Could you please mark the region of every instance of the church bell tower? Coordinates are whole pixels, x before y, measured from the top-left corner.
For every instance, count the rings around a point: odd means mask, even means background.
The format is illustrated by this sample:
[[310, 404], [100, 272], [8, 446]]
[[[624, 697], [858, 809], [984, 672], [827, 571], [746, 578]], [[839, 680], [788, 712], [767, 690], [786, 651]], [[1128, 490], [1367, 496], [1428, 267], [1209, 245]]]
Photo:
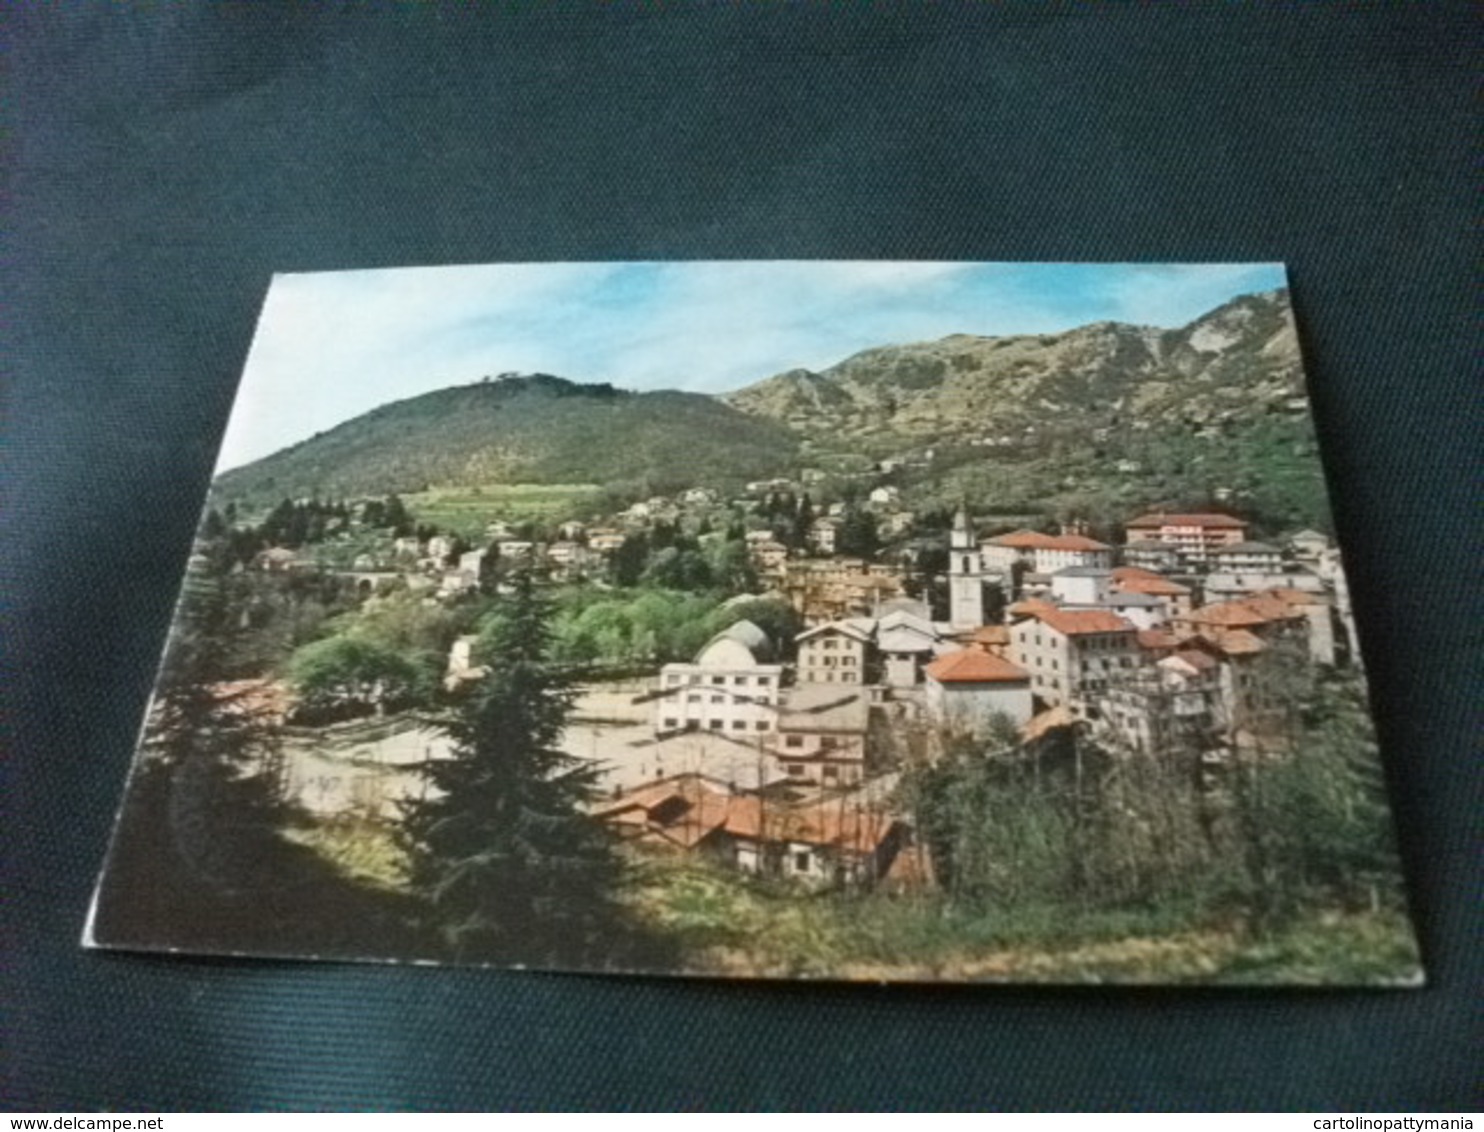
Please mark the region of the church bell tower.
[[956, 513], [949, 540], [950, 626], [955, 629], [976, 629], [983, 624], [984, 608], [983, 577], [981, 553], [968, 518], [966, 506], [961, 505]]

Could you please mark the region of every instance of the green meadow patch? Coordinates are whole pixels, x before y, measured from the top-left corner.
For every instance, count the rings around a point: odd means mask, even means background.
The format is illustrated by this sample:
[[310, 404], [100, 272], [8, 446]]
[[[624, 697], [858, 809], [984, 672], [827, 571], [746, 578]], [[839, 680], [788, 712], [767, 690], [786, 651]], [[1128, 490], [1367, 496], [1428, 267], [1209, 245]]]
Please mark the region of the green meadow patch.
[[602, 490], [599, 485], [584, 483], [562, 484], [514, 484], [492, 483], [483, 485], [434, 488], [404, 496], [403, 501], [418, 520], [467, 537], [482, 538], [485, 524], [496, 519], [512, 522], [553, 520], [567, 517], [597, 498]]

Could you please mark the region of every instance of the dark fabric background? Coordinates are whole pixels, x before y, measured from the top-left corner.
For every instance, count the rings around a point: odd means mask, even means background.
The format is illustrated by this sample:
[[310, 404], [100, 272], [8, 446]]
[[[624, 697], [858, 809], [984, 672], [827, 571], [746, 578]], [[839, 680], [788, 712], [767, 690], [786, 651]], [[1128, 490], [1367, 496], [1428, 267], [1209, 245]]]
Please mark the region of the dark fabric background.
[[[373, 9], [279, 3], [180, 6], [44, 5], [4, 5], [9, 84], [5, 356], [5, 812], [4, 1103], [35, 1108], [519, 1107], [1444, 1108], [1478, 1105], [1481, 1027], [1481, 523], [1477, 204], [1479, 20], [1465, 3], [1337, 4], [521, 4]], [[1432, 984], [1423, 992], [1247, 993], [756, 985], [84, 954], [76, 945], [211, 464], [270, 272], [464, 261], [707, 257], [1288, 261]]]

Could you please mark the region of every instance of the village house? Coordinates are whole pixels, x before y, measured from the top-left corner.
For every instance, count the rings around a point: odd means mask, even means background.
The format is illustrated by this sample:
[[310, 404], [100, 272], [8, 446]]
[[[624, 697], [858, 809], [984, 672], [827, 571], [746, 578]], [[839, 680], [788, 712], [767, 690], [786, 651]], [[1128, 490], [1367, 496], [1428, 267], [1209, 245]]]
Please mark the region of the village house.
[[1086, 718], [1096, 717], [1098, 701], [1114, 679], [1132, 672], [1141, 660], [1135, 626], [1123, 618], [1104, 610], [1070, 611], [1039, 605], [1021, 614], [1011, 627], [1011, 656], [1014, 662], [1031, 675], [1033, 693], [1050, 706], [1064, 705]]
[[750, 482], [745, 485], [746, 493], [754, 496], [767, 494], [771, 492], [781, 492], [792, 491], [794, 484], [787, 478], [775, 478], [767, 480]]
[[1290, 536], [1287, 541], [1295, 556], [1302, 561], [1317, 562], [1330, 550], [1330, 539], [1321, 532], [1306, 528]]
[[1025, 669], [997, 655], [975, 646], [944, 654], [925, 667], [926, 702], [930, 715], [942, 724], [957, 728], [978, 728], [997, 715], [1006, 716], [1018, 726], [1027, 723], [1034, 712], [1030, 676]]
[[1169, 621], [1193, 609], [1193, 592], [1190, 587], [1174, 581], [1156, 572], [1132, 566], [1116, 567], [1111, 573], [1110, 588], [1114, 593], [1129, 594], [1140, 594], [1160, 599], [1163, 620]]
[[805, 684], [839, 684], [862, 685], [868, 681], [867, 669], [872, 637], [870, 623], [849, 620], [825, 623], [797, 634], [797, 674], [799, 682]]
[[1202, 648], [1192, 647], [1175, 650], [1152, 666], [1111, 685], [1103, 701], [1102, 721], [1105, 728], [1125, 748], [1140, 752], [1168, 752], [1178, 749], [1203, 750], [1211, 746], [1216, 730], [1225, 726], [1218, 659]]
[[[1245, 542], [1247, 522], [1230, 516], [1217, 513], [1152, 513], [1132, 519], [1125, 525], [1126, 541], [1130, 544], [1145, 542], [1161, 543], [1174, 548], [1182, 566], [1198, 568], [1206, 566], [1216, 551]], [[1143, 564], [1133, 562], [1126, 553], [1125, 558], [1130, 564]]]
[[833, 558], [828, 560], [787, 560], [779, 588], [790, 605], [811, 625], [858, 616], [871, 616], [887, 602], [902, 595], [902, 569], [884, 564], [868, 564], [860, 559]]
[[742, 619], [711, 638], [691, 663], [670, 663], [661, 668], [654, 706], [654, 728], [657, 735], [684, 730], [708, 730], [739, 738], [775, 729], [784, 665], [769, 661], [774, 652], [768, 637], [756, 624]]
[[549, 545], [546, 552], [549, 560], [558, 566], [567, 567], [580, 566], [586, 557], [586, 549], [581, 543], [571, 540], [563, 539], [554, 542]]
[[622, 532], [611, 529], [597, 529], [590, 532], [588, 536], [588, 548], [597, 553], [605, 555], [612, 553], [624, 545], [627, 536]]
[[889, 602], [882, 616], [875, 623], [875, 646], [880, 656], [883, 682], [892, 688], [911, 688], [921, 683], [923, 667], [945, 647], [939, 627], [930, 620], [924, 603], [903, 601]]
[[269, 572], [277, 572], [300, 569], [312, 564], [302, 558], [298, 551], [276, 546], [264, 550], [255, 555], [253, 561], [255, 568]]
[[759, 571], [770, 574], [777, 574], [782, 571], [789, 555], [788, 548], [783, 544], [768, 538], [767, 540], [750, 543], [748, 547], [750, 560]]
[[808, 536], [810, 545], [816, 552], [826, 555], [833, 555], [836, 550], [838, 535], [841, 525], [840, 519], [827, 515], [814, 520], [809, 529]]
[[882, 537], [891, 539], [903, 537], [912, 529], [915, 521], [915, 515], [912, 511], [900, 510], [892, 510], [884, 513], [878, 518], [878, 531]]
[[437, 596], [441, 598], [454, 598], [470, 592], [477, 588], [477, 575], [467, 571], [456, 569], [451, 569], [443, 573], [440, 578]]
[[464, 553], [459, 556], [457, 570], [473, 576], [477, 579], [488, 553], [487, 549], [476, 549]]
[[[1256, 593], [1238, 590], [1230, 592], [1230, 600], [1239, 602], [1250, 596], [1275, 598], [1285, 604], [1292, 612], [1302, 614], [1307, 621], [1307, 642], [1310, 659], [1318, 664], [1334, 665], [1337, 658], [1334, 603], [1325, 591], [1323, 581], [1312, 575], [1280, 576], [1278, 585], [1269, 585]], [[1222, 588], [1208, 589], [1207, 596], [1219, 600], [1228, 597], [1228, 591]]]
[[478, 639], [476, 635], [464, 635], [455, 639], [450, 649], [443, 680], [445, 691], [455, 691], [465, 683], [481, 679], [489, 673], [489, 667], [482, 665], [474, 665], [472, 659], [472, 650]]
[[546, 549], [546, 557], [557, 575], [564, 578], [570, 578], [580, 575], [588, 564], [590, 553], [587, 547], [580, 542], [563, 539], [549, 544]]
[[501, 539], [494, 542], [493, 546], [500, 559], [508, 561], [528, 559], [536, 552], [536, 546], [532, 541], [516, 539]]
[[1110, 596], [1112, 571], [1106, 568], [1078, 566], [1061, 568], [1049, 577], [1049, 587], [1052, 600], [1061, 605], [1101, 606], [1105, 604]]
[[787, 877], [814, 888], [840, 884], [868, 885], [885, 875], [903, 839], [904, 827], [886, 812], [854, 799], [821, 796], [799, 802], [735, 793], [727, 784], [696, 774], [683, 774], [651, 783], [594, 805], [592, 813], [611, 827], [624, 842], [659, 852], [696, 853], [745, 873]]
[[1259, 541], [1244, 541], [1213, 549], [1207, 559], [1212, 570], [1236, 573], [1280, 572], [1283, 564], [1282, 555], [1278, 548]]
[[858, 785], [865, 777], [869, 711], [868, 694], [862, 689], [851, 691], [820, 684], [800, 684], [786, 691], [778, 716], [777, 730], [764, 740], [764, 748], [776, 763], [779, 771], [792, 781], [805, 781], [827, 786]]
[[435, 535], [428, 540], [426, 548], [427, 557], [438, 562], [443, 562], [454, 552], [454, 540], [447, 536]]
[[1168, 573], [1181, 569], [1181, 559], [1174, 545], [1161, 542], [1143, 539], [1130, 541], [1122, 547], [1121, 557], [1126, 566], [1147, 572]]
[[1205, 605], [1194, 610], [1174, 622], [1173, 627], [1177, 634], [1202, 637], [1220, 645], [1233, 631], [1249, 634], [1266, 643], [1272, 643], [1280, 638], [1307, 637], [1309, 619], [1299, 602], [1270, 591], [1235, 600]]
[[1335, 614], [1343, 627], [1350, 662], [1358, 665], [1361, 661], [1358, 638], [1346, 576], [1339, 551], [1335, 549], [1327, 549], [1322, 554], [1315, 570], [1328, 586], [1333, 597]]
[[1069, 567], [1058, 571], [1049, 578], [1051, 599], [1061, 609], [1104, 609], [1128, 620], [1138, 629], [1154, 628], [1166, 621], [1164, 601], [1152, 595], [1125, 592], [1112, 588], [1112, 570], [1086, 567]]
[[1049, 575], [1067, 567], [1084, 567], [1112, 569], [1113, 547], [1080, 534], [1068, 533], [1054, 535], [1028, 530], [1017, 530], [1004, 535], [982, 540], [980, 546], [984, 570], [1007, 575], [1014, 567], [1026, 567], [1035, 573]]

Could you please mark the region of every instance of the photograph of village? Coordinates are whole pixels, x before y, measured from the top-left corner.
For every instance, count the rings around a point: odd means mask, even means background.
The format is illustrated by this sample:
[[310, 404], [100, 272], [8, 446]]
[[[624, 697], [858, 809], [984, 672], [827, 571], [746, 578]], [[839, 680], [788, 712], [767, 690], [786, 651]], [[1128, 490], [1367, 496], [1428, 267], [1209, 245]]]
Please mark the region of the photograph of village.
[[84, 943], [138, 950], [746, 977], [913, 981], [1414, 985], [1421, 981], [1340, 548], [1336, 542], [1285, 278], [1281, 266], [775, 262], [495, 265], [274, 277], [188, 564], [176, 614]]

